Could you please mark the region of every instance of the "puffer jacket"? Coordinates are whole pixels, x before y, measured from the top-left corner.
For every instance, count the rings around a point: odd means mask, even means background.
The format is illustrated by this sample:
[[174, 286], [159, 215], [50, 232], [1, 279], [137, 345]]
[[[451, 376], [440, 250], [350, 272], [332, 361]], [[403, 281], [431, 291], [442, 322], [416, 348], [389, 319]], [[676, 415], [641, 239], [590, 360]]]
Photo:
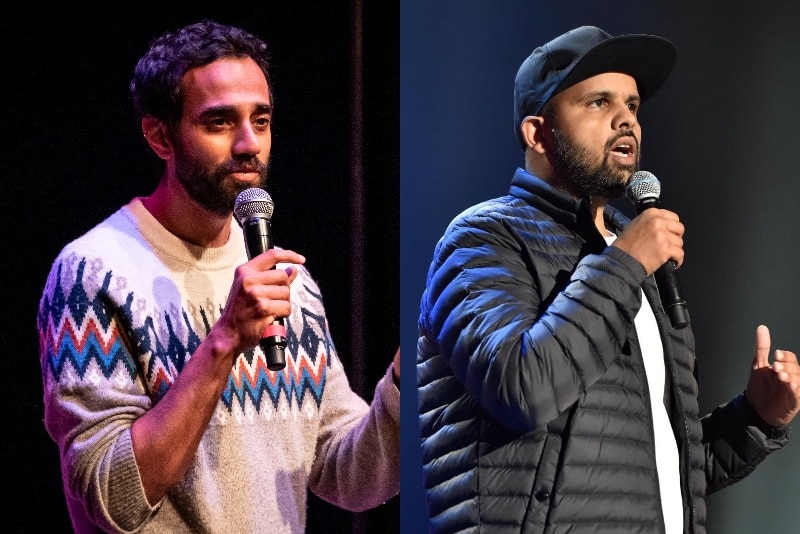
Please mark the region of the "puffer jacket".
[[[449, 226], [436, 248], [421, 303], [417, 363], [418, 397], [426, 500], [432, 533], [647, 533], [664, 531], [656, 466], [650, 403], [663, 401], [650, 398], [634, 322], [643, 290], [656, 315], [664, 349], [667, 381], [665, 400], [679, 450], [685, 533], [705, 533], [705, 495], [743, 478], [770, 453], [788, 442], [789, 428], [772, 429], [761, 421], [741, 394], [700, 420], [692, 328], [673, 330], [659, 301], [656, 285], [637, 261], [616, 247], [607, 245], [595, 226], [588, 205], [555, 190], [543, 181], [518, 168], [507, 196], [484, 202], [460, 214]], [[608, 205], [605, 211], [606, 225], [618, 234], [630, 219]]]

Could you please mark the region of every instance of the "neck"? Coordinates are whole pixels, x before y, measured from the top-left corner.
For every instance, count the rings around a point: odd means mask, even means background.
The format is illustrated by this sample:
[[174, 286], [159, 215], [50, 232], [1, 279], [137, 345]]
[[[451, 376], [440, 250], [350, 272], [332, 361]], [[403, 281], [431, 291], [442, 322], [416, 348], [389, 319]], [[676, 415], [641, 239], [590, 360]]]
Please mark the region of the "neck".
[[162, 179], [154, 192], [148, 197], [142, 199], [143, 205], [166, 229], [181, 239], [193, 245], [209, 248], [223, 246], [229, 238], [232, 214], [222, 215], [210, 212], [201, 206], [187, 195], [185, 190], [178, 185], [170, 185], [167, 180]]
[[594, 216], [595, 225], [602, 236], [610, 236], [613, 234], [607, 230], [605, 226], [604, 215], [604, 208], [607, 203], [606, 199], [595, 197], [591, 198], [591, 209]]

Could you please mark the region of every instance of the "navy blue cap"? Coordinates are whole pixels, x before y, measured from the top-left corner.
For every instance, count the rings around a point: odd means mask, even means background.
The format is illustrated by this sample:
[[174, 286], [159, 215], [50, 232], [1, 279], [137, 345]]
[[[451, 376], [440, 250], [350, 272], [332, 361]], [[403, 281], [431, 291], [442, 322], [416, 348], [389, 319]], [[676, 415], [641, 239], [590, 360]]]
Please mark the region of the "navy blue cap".
[[664, 83], [674, 68], [677, 55], [676, 47], [668, 40], [655, 35], [637, 34], [613, 36], [595, 26], [583, 26], [567, 32], [535, 49], [519, 68], [514, 84], [514, 126], [517, 137], [524, 149], [520, 126], [526, 116], [538, 116], [544, 106], [555, 94], [590, 77], [607, 72], [621, 72], [631, 75], [636, 81], [640, 97], [645, 100], [654, 94]]

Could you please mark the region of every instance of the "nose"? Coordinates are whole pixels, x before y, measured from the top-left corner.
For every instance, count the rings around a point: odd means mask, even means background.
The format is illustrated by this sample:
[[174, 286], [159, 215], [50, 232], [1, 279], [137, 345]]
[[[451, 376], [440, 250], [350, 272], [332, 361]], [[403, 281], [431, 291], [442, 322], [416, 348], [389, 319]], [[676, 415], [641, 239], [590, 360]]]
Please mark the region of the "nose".
[[254, 130], [252, 126], [248, 121], [240, 126], [237, 130], [233, 145], [232, 150], [234, 156], [254, 156], [258, 154], [261, 149], [259, 136]]
[[624, 103], [619, 106], [617, 111], [614, 116], [613, 126], [615, 130], [626, 129], [631, 129], [637, 124], [637, 117], [635, 112], [631, 110], [627, 103]]

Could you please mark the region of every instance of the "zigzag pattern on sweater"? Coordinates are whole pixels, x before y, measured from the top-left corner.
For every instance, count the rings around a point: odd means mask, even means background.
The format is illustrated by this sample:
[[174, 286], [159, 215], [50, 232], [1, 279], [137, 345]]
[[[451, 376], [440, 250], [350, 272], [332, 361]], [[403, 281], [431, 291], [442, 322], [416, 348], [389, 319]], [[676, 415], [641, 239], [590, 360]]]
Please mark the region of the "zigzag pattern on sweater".
[[[67, 365], [81, 379], [86, 378], [88, 368], [97, 369], [107, 381], [120, 366], [133, 383], [137, 378], [137, 364], [124, 340], [128, 339], [138, 354], [144, 355], [140, 372], [145, 376], [155, 402], [163, 396], [201, 340], [193, 328], [185, 310], [181, 310], [186, 342], [182, 341], [176, 333], [169, 314], [163, 314], [167, 335], [166, 343], [159, 337], [154, 318], [148, 315], [140, 327], [132, 327], [133, 293], [128, 294], [124, 305], [109, 309], [112, 302], [108, 291], [112, 278], [111, 271], [105, 273], [101, 287], [94, 298], [89, 298], [84, 285], [85, 258], [79, 263], [74, 284], [66, 295], [62, 289], [62, 264], [58, 268], [54, 292], [43, 297], [38, 318], [41, 346], [46, 348], [47, 368], [56, 381], [60, 381]], [[230, 412], [237, 405], [243, 409], [249, 400], [257, 411], [265, 394], [276, 410], [281, 398], [301, 409], [305, 398], [310, 398], [319, 407], [324, 389], [327, 368], [331, 363], [327, 355], [334, 351], [326, 332], [325, 318], [303, 308], [301, 329], [293, 328], [287, 320], [287, 366], [281, 372], [269, 371], [260, 351], [249, 350], [237, 359], [220, 400]], [[206, 323], [206, 334], [211, 327]]]

